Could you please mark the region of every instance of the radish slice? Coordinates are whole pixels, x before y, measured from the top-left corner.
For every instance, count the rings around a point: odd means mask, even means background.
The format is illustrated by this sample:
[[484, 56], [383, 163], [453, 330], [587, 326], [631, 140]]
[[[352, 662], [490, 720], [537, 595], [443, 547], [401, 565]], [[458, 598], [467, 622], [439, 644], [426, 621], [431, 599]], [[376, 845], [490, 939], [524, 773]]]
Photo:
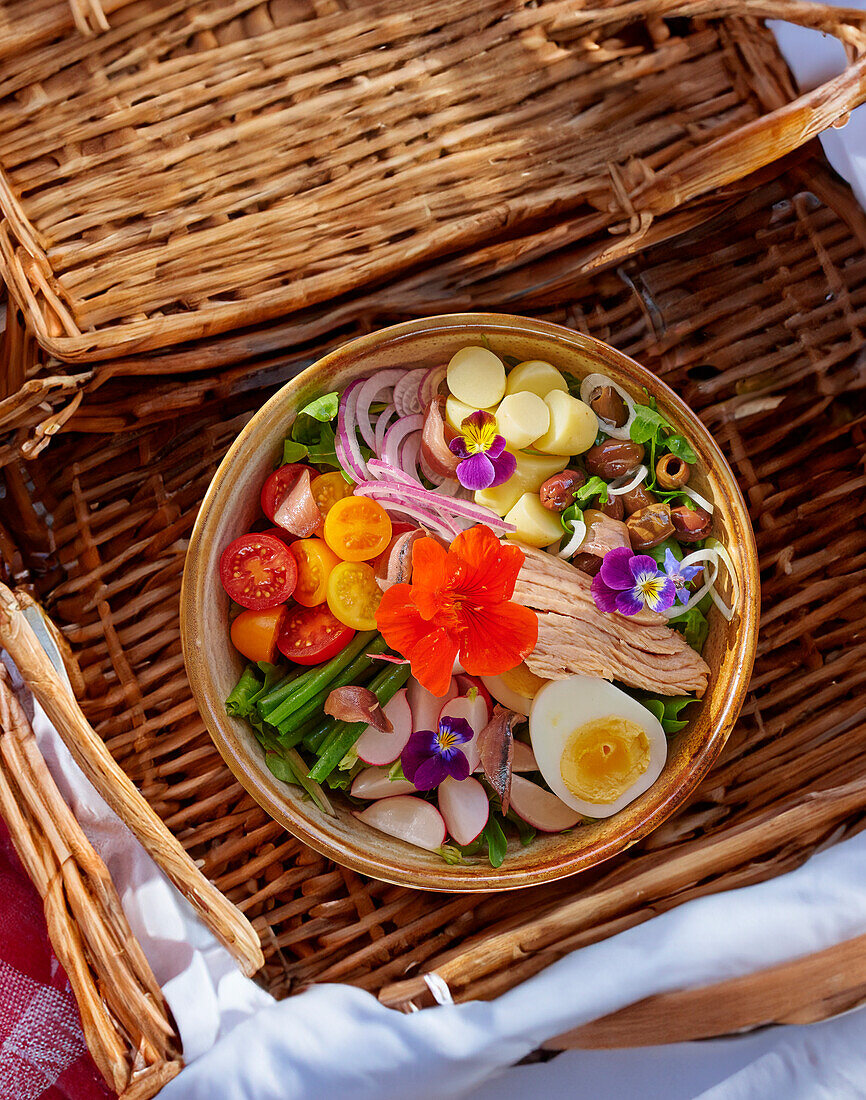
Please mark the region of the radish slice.
[[393, 725], [393, 730], [386, 732], [380, 731], [369, 725], [355, 745], [359, 759], [371, 765], [385, 765], [394, 762], [401, 754], [412, 733], [412, 714], [405, 689], [400, 689], [383, 708], [383, 712]]
[[412, 713], [412, 729], [414, 733], [423, 730], [435, 731], [438, 727], [439, 716], [445, 704], [456, 697], [458, 692], [457, 686], [453, 678], [445, 695], [441, 697], [433, 695], [414, 678], [410, 678], [407, 688], [407, 697]]
[[582, 819], [582, 815], [567, 805], [555, 795], [536, 784], [518, 775], [512, 775], [510, 804], [514, 811], [525, 821], [540, 831], [554, 833], [573, 827]]
[[433, 805], [419, 798], [406, 795], [399, 795], [378, 800], [362, 811], [354, 813], [356, 817], [373, 828], [424, 849], [436, 851], [443, 845], [446, 835], [446, 826], [441, 814]]
[[465, 696], [454, 698], [440, 709], [439, 720], [444, 717], [459, 718], [466, 720], [473, 731], [473, 738], [460, 746], [469, 761], [470, 773], [477, 767], [480, 759], [480, 750], [477, 744], [478, 736], [490, 720], [487, 703], [480, 693], [473, 701]]
[[349, 793], [354, 797], [363, 799], [376, 800], [389, 797], [416, 793], [416, 788], [409, 780], [389, 780], [389, 767], [368, 767], [356, 776]]
[[488, 711], [488, 716], [492, 716], [493, 702], [490, 693], [480, 677], [475, 676], [465, 673], [456, 661], [453, 673], [456, 680], [459, 696], [468, 695], [473, 688], [484, 698]]
[[470, 777], [460, 781], [449, 776], [444, 779], [438, 788], [438, 805], [449, 834], [460, 846], [472, 843], [482, 831], [489, 817], [489, 801], [485, 789], [479, 781]]

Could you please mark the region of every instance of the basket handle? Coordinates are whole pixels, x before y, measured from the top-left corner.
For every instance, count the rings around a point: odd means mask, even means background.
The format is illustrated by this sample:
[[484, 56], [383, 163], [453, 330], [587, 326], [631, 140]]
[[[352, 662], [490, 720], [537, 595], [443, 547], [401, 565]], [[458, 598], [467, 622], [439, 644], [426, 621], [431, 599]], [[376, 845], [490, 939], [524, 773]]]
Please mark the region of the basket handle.
[[600, 10], [576, 10], [571, 3], [555, 15], [549, 29], [583, 29], [588, 32], [614, 22], [634, 22], [652, 14], [654, 18], [681, 17], [715, 19], [730, 17], [781, 20], [831, 34], [843, 44], [850, 63], [843, 73], [789, 103], [693, 151], [683, 154], [628, 195], [636, 211], [658, 217], [709, 191], [731, 184], [796, 150], [831, 126], [839, 124], [855, 107], [866, 100], [866, 12], [800, 0], [659, 0], [649, 13], [646, 0], [629, 0], [622, 4]]

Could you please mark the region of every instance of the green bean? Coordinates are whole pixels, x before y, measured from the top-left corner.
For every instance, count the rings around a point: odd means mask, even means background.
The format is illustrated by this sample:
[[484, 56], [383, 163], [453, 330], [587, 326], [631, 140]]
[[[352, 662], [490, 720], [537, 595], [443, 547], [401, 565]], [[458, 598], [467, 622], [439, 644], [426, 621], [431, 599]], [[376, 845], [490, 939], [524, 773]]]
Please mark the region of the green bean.
[[[307, 679], [305, 675], [298, 680], [294, 691], [275, 706], [265, 704], [260, 707], [260, 711], [272, 726], [282, 726], [285, 719], [312, 698], [324, 692], [327, 699], [329, 690], [342, 684], [352, 683], [359, 675], [373, 663], [367, 652], [380, 653], [386, 648], [384, 639], [367, 631], [359, 648], [356, 638], [351, 644], [356, 652], [338, 665], [330, 661], [315, 670], [316, 674]], [[337, 656], [342, 657], [348, 646]]]
[[303, 737], [302, 746], [304, 749], [318, 754], [319, 747], [336, 723], [336, 719], [328, 716], [325, 716], [312, 732], [308, 733]]
[[[339, 722], [324, 741], [320, 750], [320, 757], [309, 773], [310, 778], [320, 782], [324, 780], [350, 750], [367, 727], [367, 723], [347, 723]], [[388, 666], [368, 685], [379, 700], [380, 705], [384, 707], [408, 679], [410, 669], [409, 665]]]
[[263, 685], [257, 674], [258, 670], [256, 664], [248, 664], [237, 683], [227, 698], [225, 704], [227, 714], [231, 716], [245, 717], [250, 711], [251, 701]]
[[[338, 654], [328, 662], [312, 668], [289, 681], [285, 679], [259, 701], [259, 709], [263, 716], [276, 725], [280, 719], [274, 721], [272, 716], [276, 710], [291, 699], [298, 705], [327, 685], [336, 675], [352, 663], [361, 653], [366, 651], [381, 652], [386, 648], [384, 642], [375, 631], [360, 633]], [[285, 717], [295, 707], [290, 707], [280, 717]]]

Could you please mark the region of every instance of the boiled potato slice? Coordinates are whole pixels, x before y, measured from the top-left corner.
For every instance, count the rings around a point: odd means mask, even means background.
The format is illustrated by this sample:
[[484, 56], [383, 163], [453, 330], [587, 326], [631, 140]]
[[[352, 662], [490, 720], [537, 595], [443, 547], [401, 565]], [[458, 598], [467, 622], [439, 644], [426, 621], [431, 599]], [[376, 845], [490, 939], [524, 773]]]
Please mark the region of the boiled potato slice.
[[539, 360], [531, 360], [520, 363], [508, 373], [505, 394], [513, 394], [519, 392], [532, 392], [543, 399], [552, 391], [568, 392], [568, 387], [565, 378], [552, 364]]
[[583, 453], [593, 446], [598, 433], [599, 426], [597, 417], [589, 405], [567, 393], [552, 390], [544, 399], [550, 413], [550, 426], [545, 435], [535, 441], [534, 448], [542, 452], [561, 455], [575, 455]]
[[508, 481], [497, 487], [476, 491], [474, 498], [476, 503], [489, 508], [500, 516], [504, 516], [517, 502], [525, 492], [537, 492], [548, 478], [565, 469], [568, 464], [568, 458], [559, 456], [528, 454], [507, 449], [515, 454], [517, 465], [514, 473]]
[[454, 355], [448, 365], [446, 378], [449, 391], [459, 400], [475, 409], [485, 409], [498, 404], [504, 394], [506, 381], [505, 368], [501, 359], [492, 352], [482, 347], [470, 346], [462, 349]]
[[[459, 400], [452, 394], [446, 398], [445, 407], [445, 418], [447, 423], [456, 431], [461, 431], [462, 421], [467, 417], [477, 410], [474, 406], [470, 406]], [[495, 415], [496, 410], [494, 408], [482, 410], [490, 412]]]
[[546, 547], [561, 540], [563, 533], [559, 514], [546, 509], [541, 503], [538, 494], [534, 492], [525, 492], [504, 517], [505, 521], [516, 526], [516, 531], [507, 534], [507, 538], [517, 540], [535, 547]]
[[505, 396], [498, 407], [496, 416], [499, 433], [504, 437], [509, 447], [519, 449], [528, 446], [548, 431], [550, 420], [549, 409], [542, 398], [530, 391], [522, 391]]

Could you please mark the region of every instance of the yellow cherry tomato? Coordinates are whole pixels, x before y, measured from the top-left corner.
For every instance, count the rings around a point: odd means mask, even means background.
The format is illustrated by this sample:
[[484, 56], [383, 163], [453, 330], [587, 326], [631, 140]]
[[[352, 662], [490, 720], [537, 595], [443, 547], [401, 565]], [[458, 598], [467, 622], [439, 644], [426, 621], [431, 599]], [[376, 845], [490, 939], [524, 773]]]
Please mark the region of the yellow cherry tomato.
[[372, 567], [366, 563], [343, 561], [334, 567], [327, 581], [327, 600], [330, 611], [344, 625], [363, 631], [376, 629], [376, 613], [383, 594], [376, 582]]
[[348, 496], [336, 501], [329, 510], [324, 523], [324, 538], [330, 548], [344, 561], [357, 562], [372, 559], [384, 550], [391, 538], [392, 530], [391, 520], [384, 508], [378, 502], [366, 497]]
[[340, 560], [321, 538], [309, 538], [295, 541], [289, 547], [297, 565], [298, 577], [293, 595], [296, 602], [304, 606], [311, 607], [322, 603], [326, 600], [327, 583], [331, 572]]
[[323, 516], [327, 514], [336, 502], [351, 495], [355, 486], [346, 480], [340, 472], [334, 471], [314, 477], [311, 483], [311, 492], [318, 507]]
[[273, 662], [276, 651], [278, 637], [287, 606], [282, 605], [274, 608], [263, 610], [244, 610], [233, 620], [230, 630], [231, 641], [236, 649], [251, 661]]

